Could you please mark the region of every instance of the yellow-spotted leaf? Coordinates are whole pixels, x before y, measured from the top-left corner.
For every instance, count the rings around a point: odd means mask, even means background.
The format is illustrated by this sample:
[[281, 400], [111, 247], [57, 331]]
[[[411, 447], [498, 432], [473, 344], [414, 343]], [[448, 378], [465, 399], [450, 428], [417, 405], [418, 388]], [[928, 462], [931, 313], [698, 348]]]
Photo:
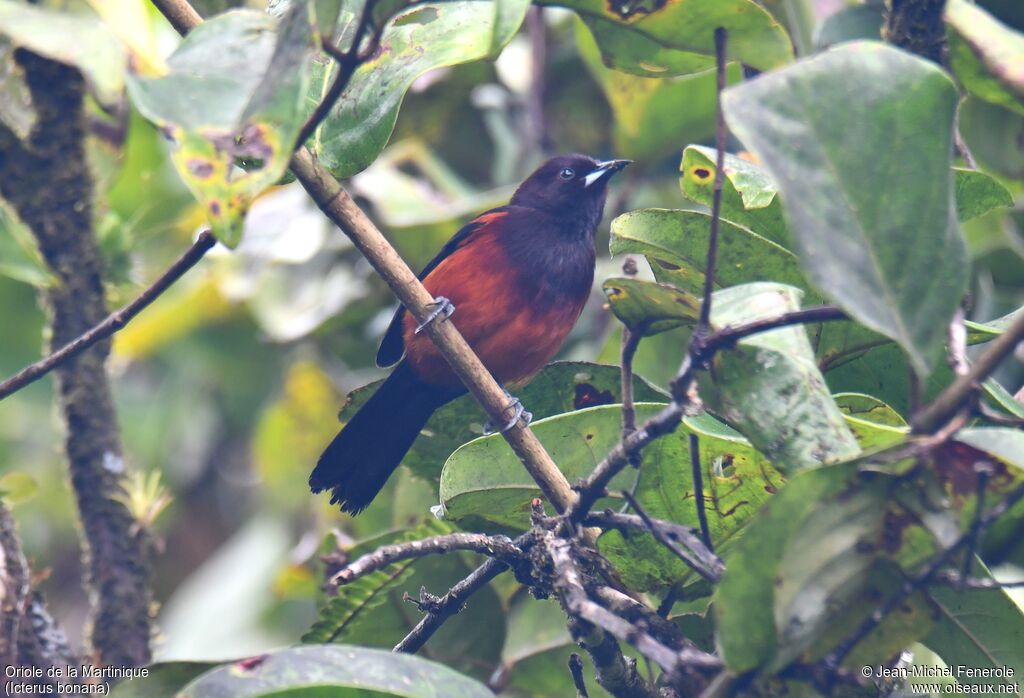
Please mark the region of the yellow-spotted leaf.
[[603, 288], [611, 308], [616, 317], [632, 331], [648, 336], [682, 326], [694, 324], [699, 317], [701, 301], [694, 295], [670, 285], [628, 278], [612, 278], [604, 281]]
[[159, 126], [170, 143], [175, 168], [204, 208], [213, 231], [222, 242], [233, 247], [240, 241], [243, 219], [254, 197], [278, 180], [285, 171], [297, 134], [305, 116], [302, 103], [308, 88], [312, 52], [316, 49], [308, 3], [298, 3], [278, 22], [266, 14], [249, 11], [234, 11], [215, 17], [193, 30], [168, 60], [169, 72], [161, 77], [130, 76], [128, 93], [141, 113]]

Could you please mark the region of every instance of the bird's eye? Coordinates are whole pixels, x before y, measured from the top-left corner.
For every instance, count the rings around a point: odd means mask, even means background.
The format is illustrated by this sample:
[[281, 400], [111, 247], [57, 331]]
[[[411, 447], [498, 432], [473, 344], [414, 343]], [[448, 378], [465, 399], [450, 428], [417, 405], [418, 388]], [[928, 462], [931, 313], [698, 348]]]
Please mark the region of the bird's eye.
[[572, 180], [575, 176], [575, 171], [571, 168], [566, 167], [562, 169], [559, 173], [559, 177], [564, 180]]

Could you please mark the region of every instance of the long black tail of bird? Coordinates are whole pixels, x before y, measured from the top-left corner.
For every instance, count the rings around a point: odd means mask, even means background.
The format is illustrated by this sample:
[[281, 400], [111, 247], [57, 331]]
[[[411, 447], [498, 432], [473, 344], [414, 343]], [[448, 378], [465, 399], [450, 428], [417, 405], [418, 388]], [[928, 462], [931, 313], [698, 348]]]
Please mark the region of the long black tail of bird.
[[340, 503], [343, 511], [356, 514], [368, 506], [397, 467], [434, 411], [462, 392], [429, 385], [417, 378], [404, 360], [341, 430], [322, 454], [309, 479], [310, 488], [314, 493], [327, 489], [332, 489], [331, 503]]

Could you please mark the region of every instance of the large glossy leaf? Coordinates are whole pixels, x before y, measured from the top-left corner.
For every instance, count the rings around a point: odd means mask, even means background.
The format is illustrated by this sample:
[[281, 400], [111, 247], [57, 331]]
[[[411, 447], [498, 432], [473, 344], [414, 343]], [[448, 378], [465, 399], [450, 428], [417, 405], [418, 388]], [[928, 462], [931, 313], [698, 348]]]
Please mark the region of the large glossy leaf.
[[962, 0], [950, 0], [945, 6], [945, 19], [949, 26], [950, 64], [958, 79], [969, 92], [989, 102], [1003, 106], [1024, 114], [1024, 36], [1003, 24], [979, 6]]
[[[621, 400], [621, 375], [618, 367], [582, 362], [557, 362], [545, 367], [527, 386], [516, 389], [516, 395], [537, 420], [591, 406], [615, 403]], [[435, 481], [439, 478], [442, 464], [459, 446], [481, 435], [488, 418], [471, 396], [464, 396], [435, 412], [402, 462], [421, 477]], [[380, 382], [376, 382], [351, 392], [340, 414], [341, 421], [345, 422], [368, 399]], [[634, 382], [634, 398], [639, 401], [661, 400], [664, 396], [640, 378]]]
[[[496, 56], [518, 31], [529, 5], [529, 0], [454, 0], [420, 4], [390, 20], [382, 36], [380, 52], [357, 69], [344, 93], [309, 143], [314, 152], [337, 177], [348, 177], [366, 168], [385, 147], [393, 129], [402, 100], [415, 79], [426, 72], [443, 67]], [[333, 78], [337, 65], [330, 62], [326, 70], [318, 70], [308, 95], [309, 108], [320, 100]], [[343, 7], [343, 13], [361, 12], [361, 3], [353, 3], [353, 8]], [[342, 16], [338, 26], [342, 31], [352, 23]]]
[[[729, 221], [744, 226], [760, 236], [785, 247], [790, 244], [775, 183], [763, 168], [733, 154], [726, 153], [724, 160], [724, 178], [721, 199], [721, 217]], [[716, 171], [716, 151], [712, 148], [690, 145], [684, 151], [680, 167], [680, 189], [687, 198], [710, 207], [713, 201], [713, 188]]]
[[[795, 325], [753, 335], [742, 340], [734, 347], [717, 353], [708, 372], [700, 374], [701, 394], [709, 410], [721, 416], [740, 431], [783, 472], [789, 474], [801, 469], [851, 457], [860, 451], [816, 364], [813, 350], [803, 326]], [[776, 284], [756, 283], [720, 290], [713, 295], [712, 322], [713, 327], [734, 326], [800, 309], [800, 291]]]
[[[868, 479], [857, 474], [856, 463], [802, 472], [784, 486], [751, 524], [733, 550], [726, 554], [726, 573], [715, 592], [714, 605], [718, 645], [729, 668], [742, 672], [766, 665], [778, 669], [804, 654], [820, 657], [830, 647], [820, 639], [830, 633], [837, 642], [874, 610], [884, 597], [899, 588], [899, 575], [889, 574], [875, 562], [885, 531], [885, 503], [894, 479], [882, 477]], [[849, 667], [882, 661], [928, 630], [928, 614], [911, 603], [900, 609], [861, 643], [860, 651], [846, 660]]]
[[[710, 216], [702, 212], [664, 209], [641, 209], [624, 213], [612, 221], [610, 247], [611, 254], [640, 253], [648, 257], [657, 280], [674, 284], [681, 289], [695, 293], [702, 291], [710, 228]], [[715, 280], [718, 288], [756, 281], [776, 281], [808, 291], [808, 287], [794, 255], [783, 247], [741, 226], [722, 220], [719, 230], [719, 241]], [[811, 291], [806, 297], [811, 304], [821, 297]]]
[[951, 171], [952, 127], [958, 95], [950, 79], [935, 64], [880, 44], [856, 41], [726, 91], [723, 99], [727, 117], [738, 136], [758, 155], [779, 186], [801, 262], [813, 282], [861, 323], [896, 340], [909, 354], [918, 373], [926, 374], [934, 364], [943, 344], [947, 324], [967, 287], [966, 247], [955, 216]]
[[[640, 77], [609, 68], [602, 64], [597, 44], [580, 26], [577, 32], [577, 45], [586, 65], [603, 90], [614, 115], [615, 154], [641, 161], [655, 159], [678, 150], [680, 143], [703, 140], [714, 132], [717, 77], [713, 68], [678, 77]], [[740, 81], [742, 77], [740, 66], [734, 63], [727, 66], [727, 83], [732, 84]]]
[[[593, 29], [604, 54], [606, 63], [619, 69], [646, 74], [680, 72], [696, 57], [668, 55], [665, 49], [714, 57], [714, 29], [724, 27], [729, 31], [728, 58], [764, 70], [775, 68], [792, 60], [792, 47], [785, 32], [769, 13], [750, 0], [674, 0], [649, 4], [598, 0], [545, 0], [545, 4], [561, 5], [573, 9], [587, 22], [595, 21]], [[641, 36], [639, 41], [629, 34]]]
[[[532, 499], [541, 496], [540, 489], [501, 435], [496, 434], [472, 441], [455, 451], [444, 465], [440, 482], [440, 498], [444, 508], [444, 519], [455, 522], [483, 522], [515, 529], [529, 528]], [[570, 483], [586, 477], [622, 437], [621, 405], [605, 405], [533, 421], [531, 428]], [[613, 480], [609, 490], [615, 492], [631, 488], [636, 473], [624, 471]], [[665, 405], [640, 402], [637, 406], [637, 421], [648, 418]]]
[[612, 278], [606, 280], [602, 286], [612, 310], [616, 317], [633, 332], [645, 335], [652, 335], [682, 326], [695, 324], [699, 316], [701, 302], [698, 297], [668, 284], [662, 284], [630, 278]]
[[[655, 441], [645, 449], [636, 496], [639, 502], [651, 516], [693, 527], [700, 526], [694, 501], [689, 434], [699, 436], [699, 453], [703, 471], [703, 490], [709, 527], [717, 552], [728, 550], [737, 535], [758, 510], [783, 483], [782, 475], [738, 433], [709, 415], [687, 417], [676, 431]], [[600, 538], [600, 549], [616, 566], [630, 585], [646, 591], [662, 589], [692, 577], [692, 571], [647, 533], [609, 531]]]
[[114, 106], [120, 98], [124, 83], [126, 56], [121, 44], [96, 16], [88, 14], [74, 14], [7, 0], [0, 0], [0, 35], [16, 46], [21, 46], [46, 57], [78, 68], [86, 78], [97, 98], [104, 104]]
[[269, 15], [250, 11], [234, 11], [219, 15], [193, 30], [167, 61], [171, 72], [161, 77], [132, 76], [128, 81], [130, 98], [142, 114], [161, 127], [172, 147], [172, 158], [179, 173], [204, 208], [214, 232], [223, 243], [234, 247], [241, 237], [241, 222], [253, 198], [280, 178], [284, 172], [304, 117], [302, 102], [309, 84], [310, 61], [315, 45], [307, 3], [297, 3], [278, 25]]
[[197, 678], [181, 691], [179, 698], [254, 698], [266, 696], [309, 695], [357, 696], [367, 694], [416, 698], [433, 698], [442, 695], [452, 698], [492, 698], [492, 692], [483, 685], [443, 665], [412, 655], [353, 646], [331, 645], [289, 648], [220, 667]]

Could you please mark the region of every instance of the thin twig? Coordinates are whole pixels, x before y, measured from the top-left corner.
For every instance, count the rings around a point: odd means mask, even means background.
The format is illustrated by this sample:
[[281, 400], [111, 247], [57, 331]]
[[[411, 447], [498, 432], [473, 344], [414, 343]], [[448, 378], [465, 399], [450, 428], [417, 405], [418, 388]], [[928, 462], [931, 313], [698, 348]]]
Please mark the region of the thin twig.
[[588, 476], [577, 486], [578, 498], [566, 515], [570, 522], [577, 523], [586, 517], [593, 504], [604, 495], [608, 483], [630, 462], [630, 458], [654, 440], [675, 430], [681, 420], [684, 406], [689, 405], [692, 399], [689, 393], [697, 368], [707, 363], [718, 350], [732, 346], [738, 341], [752, 335], [792, 325], [848, 319], [844, 312], [832, 306], [822, 306], [804, 310], [794, 311], [736, 326], [728, 326], [712, 332], [700, 340], [695, 333], [678, 374], [671, 383], [672, 403], [647, 421], [610, 451]]
[[530, 8], [526, 18], [526, 23], [531, 53], [529, 90], [527, 96], [527, 108], [532, 139], [540, 153], [548, 153], [553, 149], [545, 115], [544, 102], [546, 86], [547, 36], [543, 7], [536, 5]]
[[721, 666], [721, 660], [713, 655], [694, 649], [674, 650], [657, 640], [647, 632], [609, 611], [588, 598], [581, 577], [572, 557], [571, 542], [548, 533], [545, 538], [545, 543], [553, 564], [555, 585], [569, 613], [603, 629], [618, 639], [626, 642], [656, 663], [667, 673], [673, 674], [682, 667], [716, 668]]
[[570, 671], [576, 691], [576, 698], [590, 698], [585, 683], [583, 673], [583, 664], [581, 656], [575, 652], [570, 654], [568, 662], [568, 667]]
[[[632, 363], [642, 337], [642, 332], [632, 332], [629, 328], [624, 326], [622, 332], [620, 361], [622, 407], [622, 440], [627, 439], [636, 429], [636, 416], [633, 387], [634, 377]], [[630, 464], [635, 468], [639, 468], [641, 463], [638, 453], [630, 454]]]
[[728, 32], [724, 27], [717, 27], [714, 32], [715, 42], [717, 77], [716, 102], [716, 170], [713, 186], [712, 213], [702, 301], [699, 320], [695, 334], [705, 334], [710, 326], [712, 296], [714, 289], [714, 278], [716, 265], [722, 190], [724, 182], [724, 159], [727, 134], [725, 121], [721, 103], [721, 96], [726, 86], [726, 48]]
[[103, 321], [47, 357], [23, 369], [0, 385], [0, 401], [42, 377], [66, 361], [76, 356], [98, 342], [111, 336], [122, 328], [194, 266], [217, 242], [210, 231], [203, 231], [192, 246], [155, 281], [126, 306], [111, 314]]
[[[434, 305], [434, 299], [401, 257], [343, 187], [305, 147], [301, 147], [292, 156], [289, 165], [296, 178], [327, 217], [343, 231], [391, 288], [418, 323], [426, 322]], [[506, 394], [451, 322], [428, 322], [425, 331], [451, 366], [460, 380], [474, 396], [494, 423], [500, 423], [505, 416], [508, 398]], [[575, 498], [570, 485], [537, 438], [522, 420], [501, 433], [546, 496], [558, 511], [564, 511]]]
[[631, 454], [640, 452], [642, 448], [661, 436], [673, 432], [682, 419], [682, 406], [673, 402], [639, 427], [636, 431], [613, 448], [578, 487], [578, 497], [565, 514], [570, 523], [577, 523], [586, 517], [593, 504], [604, 495], [608, 484], [629, 462]]
[[699, 436], [691, 431], [688, 436], [688, 441], [690, 456], [692, 480], [695, 503], [695, 507], [703, 541], [709, 550], [714, 550], [707, 518], [703, 489], [703, 471], [700, 456]]
[[914, 417], [912, 421], [913, 432], [925, 433], [937, 430], [966, 405], [981, 384], [1016, 347], [1024, 338], [1024, 313], [1021, 313], [1001, 335], [988, 344], [985, 350], [965, 374], [959, 377]]
[[678, 524], [666, 525], [667, 522], [658, 521], [649, 516], [632, 494], [624, 491], [623, 495], [629, 502], [643, 523], [645, 529], [659, 542], [688, 566], [710, 582], [715, 583], [719, 581], [724, 571], [724, 565], [707, 544], [696, 537], [691, 530]]
[[724, 563], [718, 556], [706, 547], [695, 529], [676, 523], [650, 517], [648, 522], [640, 516], [616, 512], [606, 509], [600, 512], [591, 512], [584, 521], [584, 525], [601, 527], [607, 529], [649, 531], [652, 526], [659, 531], [661, 535], [685, 547], [704, 569], [706, 573], [713, 577], [720, 577], [724, 570]]
[[[416, 653], [446, 621], [461, 610], [470, 596], [482, 588], [500, 574], [509, 568], [505, 562], [491, 557], [478, 567], [471, 573], [452, 587], [447, 593], [428, 607], [420, 606], [428, 612], [412, 630], [392, 649], [396, 652]], [[526, 533], [515, 539], [512, 543], [525, 552], [532, 545], [533, 539], [532, 534]]]
[[338, 71], [326, 93], [302, 127], [296, 140], [296, 148], [301, 147], [313, 134], [322, 121], [326, 118], [342, 93], [346, 89], [358, 67], [377, 50], [386, 22], [382, 22], [374, 31], [365, 51], [361, 52], [360, 47], [373, 21], [374, 0], [365, 0], [358, 24], [349, 49], [344, 52], [339, 51], [330, 37], [323, 37], [327, 40], [322, 42], [323, 49], [337, 62]]
[[974, 557], [975, 549], [982, 532], [982, 516], [984, 512], [985, 497], [988, 480], [993, 471], [992, 465], [985, 461], [978, 461], [974, 465], [977, 480], [975, 510], [973, 519], [968, 534], [967, 547], [962, 566], [961, 579], [965, 582], [970, 578]]
[[[921, 573], [913, 577], [906, 577], [897, 592], [890, 597], [866, 619], [862, 623], [859, 627], [822, 659], [821, 664], [826, 671], [835, 671], [853, 649], [908, 597], [934, 580], [942, 569], [947, 566], [959, 550], [969, 543], [974, 526], [948, 548], [940, 553]], [[1006, 496], [1002, 501], [981, 517], [978, 525], [982, 530], [997, 519], [1018, 502], [1024, 499], [1024, 485], [1020, 485]]]
[[675, 604], [682, 589], [681, 583], [677, 582], [671, 586], [659, 605], [656, 614], [663, 618], [668, 618]]
[[382, 546], [345, 567], [331, 578], [330, 583], [336, 585], [347, 584], [365, 575], [386, 567], [396, 561], [455, 551], [471, 551], [505, 560], [515, 559], [522, 555], [522, 550], [505, 536], [491, 536], [474, 533], [452, 533], [404, 543]]
[[714, 351], [730, 347], [740, 340], [753, 335], [780, 328], [794, 325], [833, 321], [847, 320], [848, 316], [845, 312], [835, 306], [824, 305], [815, 307], [782, 313], [778, 315], [755, 320], [736, 326], [726, 326], [710, 334], [704, 342], [704, 351]]

